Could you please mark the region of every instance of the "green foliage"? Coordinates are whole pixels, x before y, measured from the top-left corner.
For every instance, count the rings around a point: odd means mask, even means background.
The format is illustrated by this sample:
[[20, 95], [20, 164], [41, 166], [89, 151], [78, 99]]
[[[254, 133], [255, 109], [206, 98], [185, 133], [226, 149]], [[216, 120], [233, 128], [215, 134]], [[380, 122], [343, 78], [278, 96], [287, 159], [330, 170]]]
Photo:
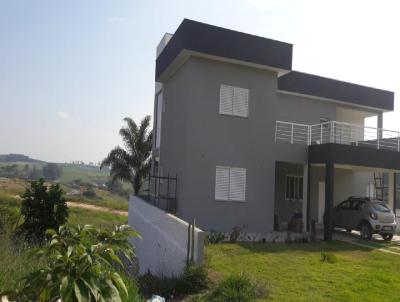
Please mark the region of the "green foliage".
[[183, 274], [179, 277], [158, 277], [153, 275], [149, 272], [139, 277], [139, 281], [140, 291], [143, 296], [151, 296], [153, 293], [167, 298], [182, 297], [191, 294], [197, 293], [209, 287], [209, 280], [207, 272], [204, 266], [189, 265], [185, 270]]
[[266, 292], [265, 288], [259, 287], [254, 284], [249, 278], [249, 277], [243, 274], [238, 274], [236, 275], [231, 275], [223, 279], [215, 289], [211, 293], [207, 299], [207, 301], [214, 302], [250, 302], [254, 301], [258, 298], [266, 296]]
[[123, 268], [122, 256], [131, 259], [134, 255], [134, 249], [127, 240], [129, 236], [138, 236], [137, 232], [124, 225], [117, 227], [113, 231], [97, 229], [89, 225], [81, 226], [60, 226], [58, 232], [48, 229], [47, 234], [50, 238], [46, 245], [35, 250], [35, 256], [44, 260], [41, 268], [25, 276], [22, 289], [15, 291], [10, 291], [6, 293], [12, 299], [19, 301], [31, 301], [46, 302], [60, 298], [64, 301], [127, 301], [129, 293], [126, 284], [117, 268]]
[[330, 263], [332, 264], [337, 262], [337, 258], [334, 254], [329, 252], [325, 252], [321, 250], [321, 261], [324, 262]]
[[54, 163], [49, 163], [43, 167], [43, 177], [47, 180], [53, 180], [60, 179], [60, 178], [62, 174], [62, 168], [58, 165]]
[[82, 195], [89, 198], [94, 198], [96, 197], [96, 193], [93, 187], [89, 185], [88, 184], [82, 194]]
[[222, 232], [215, 231], [211, 231], [206, 234], [205, 243], [208, 244], [217, 244], [223, 242], [225, 239], [225, 234]]
[[16, 208], [8, 207], [4, 205], [0, 204], [0, 234], [5, 233], [11, 230], [14, 230], [17, 225], [19, 220], [19, 216], [20, 216], [17, 209]]
[[142, 186], [143, 182], [149, 171], [150, 167], [150, 158], [152, 146], [152, 131], [148, 130], [150, 123], [150, 116], [146, 116], [141, 122], [139, 126], [130, 118], [127, 117], [123, 120], [127, 123], [127, 127], [120, 129], [120, 134], [122, 138], [126, 149], [119, 147], [115, 147], [101, 163], [101, 168], [105, 166], [110, 166], [111, 170], [110, 174], [113, 182], [117, 180], [127, 181], [132, 184], [135, 194], [138, 194]]
[[62, 190], [57, 183], [52, 185], [48, 189], [44, 184], [44, 179], [39, 179], [41, 180], [31, 182], [29, 189], [28, 187], [22, 196], [21, 211], [24, 221], [17, 229], [17, 235], [22, 235], [28, 240], [40, 241], [44, 239], [45, 231], [48, 229], [56, 229], [67, 221], [68, 215], [68, 208]]

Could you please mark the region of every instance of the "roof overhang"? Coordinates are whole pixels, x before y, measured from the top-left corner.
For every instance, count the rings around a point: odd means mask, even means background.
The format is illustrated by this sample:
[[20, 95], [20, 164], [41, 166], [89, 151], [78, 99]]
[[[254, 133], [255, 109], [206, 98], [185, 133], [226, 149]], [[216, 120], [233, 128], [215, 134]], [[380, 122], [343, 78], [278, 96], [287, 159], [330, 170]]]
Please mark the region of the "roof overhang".
[[335, 164], [347, 165], [392, 170], [400, 170], [400, 152], [388, 150], [371, 148], [367, 147], [349, 145], [335, 144], [330, 144], [312, 145], [308, 147], [309, 149], [309, 163], [314, 164], [321, 164], [331, 161]]
[[292, 44], [286, 43], [235, 31], [202, 23], [186, 19], [184, 19], [170, 40], [156, 60], [156, 80], [161, 82], [175, 71], [192, 55], [225, 62], [244, 65], [258, 68], [276, 71], [280, 76], [291, 70], [292, 62]]
[[292, 71], [278, 78], [278, 90], [282, 92], [316, 98], [323, 100], [344, 103], [358, 106], [375, 110], [386, 111], [394, 111], [394, 92], [368, 87], [360, 85], [322, 77], [295, 71]]

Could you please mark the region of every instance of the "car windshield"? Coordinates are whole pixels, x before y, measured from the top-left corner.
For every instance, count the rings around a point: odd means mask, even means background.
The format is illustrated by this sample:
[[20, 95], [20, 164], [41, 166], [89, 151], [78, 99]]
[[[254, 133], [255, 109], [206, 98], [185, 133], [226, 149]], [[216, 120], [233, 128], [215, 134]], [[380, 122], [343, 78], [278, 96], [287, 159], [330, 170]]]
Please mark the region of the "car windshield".
[[381, 202], [373, 202], [372, 204], [375, 210], [379, 212], [383, 212], [386, 213], [390, 212], [390, 209], [389, 208], [385, 203]]

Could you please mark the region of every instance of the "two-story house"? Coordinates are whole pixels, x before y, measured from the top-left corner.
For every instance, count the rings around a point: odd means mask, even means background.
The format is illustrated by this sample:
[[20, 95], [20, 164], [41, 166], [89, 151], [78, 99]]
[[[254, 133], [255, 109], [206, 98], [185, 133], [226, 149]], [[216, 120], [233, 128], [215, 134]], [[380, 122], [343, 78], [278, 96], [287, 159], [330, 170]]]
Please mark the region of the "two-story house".
[[[387, 91], [322, 77], [292, 70], [292, 44], [281, 42], [185, 19], [174, 34], [165, 34], [157, 49], [155, 80], [153, 173], [162, 176], [177, 175], [175, 215], [189, 221], [195, 217], [197, 225], [206, 230], [230, 231], [235, 226], [242, 226], [249, 232], [267, 233], [276, 228], [284, 229], [295, 214], [303, 219], [304, 231], [310, 230], [311, 220], [325, 225], [325, 239], [331, 239], [332, 207], [349, 196], [378, 195], [377, 177], [381, 179], [383, 172], [389, 182], [386, 199], [393, 208], [396, 200], [395, 172], [400, 170], [400, 144], [398, 132], [382, 130], [383, 113], [394, 109], [394, 92]], [[162, 180], [150, 188], [153, 196], [160, 198], [167, 182]], [[365, 127], [365, 118], [377, 116], [377, 127]]]

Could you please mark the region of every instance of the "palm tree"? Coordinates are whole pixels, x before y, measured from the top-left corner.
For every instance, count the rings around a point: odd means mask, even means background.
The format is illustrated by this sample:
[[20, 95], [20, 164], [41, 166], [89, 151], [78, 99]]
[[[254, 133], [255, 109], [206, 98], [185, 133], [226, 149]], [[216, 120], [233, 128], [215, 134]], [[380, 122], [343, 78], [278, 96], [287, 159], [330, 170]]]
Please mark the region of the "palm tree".
[[138, 194], [144, 179], [149, 172], [151, 160], [150, 159], [152, 147], [152, 131], [148, 130], [150, 123], [150, 116], [146, 116], [140, 123], [139, 128], [131, 118], [127, 117], [123, 119], [127, 123], [127, 127], [121, 128], [119, 132], [124, 142], [125, 149], [118, 146], [114, 148], [102, 162], [100, 168], [107, 166], [111, 166], [111, 173], [110, 173], [112, 182], [119, 180], [127, 181], [131, 183], [135, 194]]

